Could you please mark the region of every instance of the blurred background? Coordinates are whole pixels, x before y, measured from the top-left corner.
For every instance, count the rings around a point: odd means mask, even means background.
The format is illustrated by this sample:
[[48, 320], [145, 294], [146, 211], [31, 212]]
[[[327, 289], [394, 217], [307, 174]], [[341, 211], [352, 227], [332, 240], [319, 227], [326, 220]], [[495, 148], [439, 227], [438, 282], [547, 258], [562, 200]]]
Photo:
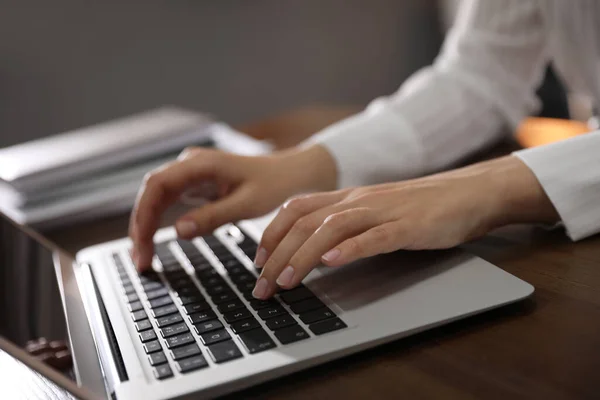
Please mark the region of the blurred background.
[[232, 124], [254, 120], [307, 104], [363, 105], [375, 97], [393, 92], [415, 70], [432, 62], [440, 47], [459, 0], [314, 0], [292, 1], [271, 0], [169, 1], [118, 1], [84, 2], [72, 0], [16, 0], [3, 2], [0, 18], [0, 147], [76, 128], [166, 104], [174, 104], [209, 112]]

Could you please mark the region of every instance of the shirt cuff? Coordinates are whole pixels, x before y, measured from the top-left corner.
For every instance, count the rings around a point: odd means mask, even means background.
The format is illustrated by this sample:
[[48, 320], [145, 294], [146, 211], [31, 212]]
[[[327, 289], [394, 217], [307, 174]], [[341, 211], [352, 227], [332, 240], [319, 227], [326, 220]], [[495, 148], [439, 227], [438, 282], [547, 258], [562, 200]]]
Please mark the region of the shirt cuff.
[[422, 159], [422, 147], [409, 124], [400, 116], [385, 107], [379, 107], [375, 101], [367, 110], [327, 127], [304, 142], [304, 146], [318, 144], [326, 148], [336, 161], [338, 174], [338, 188], [361, 186], [412, 178], [422, 175], [424, 171], [424, 163]]
[[547, 145], [518, 151], [513, 154], [523, 161], [532, 171], [535, 175], [557, 211], [563, 223], [570, 238], [576, 241], [600, 232], [600, 131]]

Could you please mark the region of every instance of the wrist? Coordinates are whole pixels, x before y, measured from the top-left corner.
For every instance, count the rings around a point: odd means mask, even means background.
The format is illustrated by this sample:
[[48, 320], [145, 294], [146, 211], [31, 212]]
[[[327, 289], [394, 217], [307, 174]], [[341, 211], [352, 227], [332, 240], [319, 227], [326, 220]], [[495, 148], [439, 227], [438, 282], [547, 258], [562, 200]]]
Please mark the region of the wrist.
[[309, 147], [296, 148], [282, 152], [277, 155], [286, 174], [286, 178], [293, 184], [293, 191], [297, 193], [303, 192], [326, 191], [337, 189], [337, 166], [333, 157], [323, 146], [317, 145], [313, 145]]
[[484, 175], [486, 180], [490, 185], [491, 200], [493, 205], [492, 209], [491, 224], [495, 227], [517, 223], [555, 223], [560, 219], [559, 215], [534, 174], [521, 160], [513, 156], [508, 156], [482, 164], [486, 171]]

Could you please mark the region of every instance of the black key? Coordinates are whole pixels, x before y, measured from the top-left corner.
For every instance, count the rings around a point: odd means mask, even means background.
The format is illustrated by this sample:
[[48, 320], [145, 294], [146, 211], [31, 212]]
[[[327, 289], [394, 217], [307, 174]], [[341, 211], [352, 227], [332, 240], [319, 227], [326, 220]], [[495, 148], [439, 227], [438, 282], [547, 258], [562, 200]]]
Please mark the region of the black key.
[[162, 337], [165, 338], [180, 334], [181, 334], [188, 331], [189, 330], [187, 326], [184, 322], [173, 325], [170, 325], [160, 329]]
[[154, 317], [157, 318], [171, 314], [178, 312], [178, 310], [174, 303], [166, 306], [154, 309], [152, 311]]
[[242, 293], [245, 299], [249, 301], [250, 301], [256, 298], [252, 295], [252, 291], [243, 291]]
[[156, 320], [158, 327], [162, 328], [166, 326], [174, 324], [182, 321], [183, 317], [178, 313], [176, 314], [169, 315], [162, 317], [156, 319]]
[[211, 320], [217, 318], [215, 313], [211, 309], [204, 311], [203, 312], [193, 313], [189, 315], [189, 318], [193, 325], [194, 324], [195, 324]]
[[178, 369], [182, 373], [184, 373], [203, 368], [208, 366], [208, 363], [202, 355], [198, 355], [193, 357], [187, 358], [182, 360], [177, 363]]
[[204, 302], [200, 303], [198, 303], [188, 304], [184, 306], [184, 310], [185, 309], [187, 314], [209, 310], [211, 309], [211, 307], [208, 303]]
[[314, 334], [319, 335], [347, 327], [345, 323], [338, 318], [330, 319], [315, 323], [316, 324], [309, 325], [309, 328]]
[[309, 338], [309, 334], [299, 325], [294, 325], [275, 331], [275, 335], [279, 341], [283, 344], [287, 344], [302, 340]]
[[231, 291], [227, 291], [227, 292], [220, 293], [210, 297], [215, 304], [218, 304], [236, 299], [238, 298], [236, 294], [235, 293]]
[[144, 344], [144, 349], [147, 354], [162, 350], [162, 348], [160, 344], [157, 340], [153, 340]]
[[210, 355], [215, 363], [220, 363], [242, 357], [242, 353], [241, 352], [236, 345], [232, 340], [228, 340], [218, 343], [214, 344], [208, 347]]
[[138, 322], [139, 321], [147, 318], [147, 315], [145, 311], [144, 310], [141, 310], [134, 312], [131, 314], [134, 322]]
[[176, 291], [179, 296], [201, 296], [200, 292], [197, 287], [193, 286], [187, 286], [189, 287], [185, 287], [177, 289]]
[[255, 283], [257, 279], [256, 278], [256, 277], [248, 272], [247, 272], [239, 274], [230, 276], [230, 278], [236, 285], [237, 286], [250, 282]]
[[132, 293], [132, 294], [127, 295], [127, 300], [129, 303], [137, 301], [139, 301], [139, 298], [136, 293]]
[[237, 334], [260, 327], [260, 324], [256, 319], [252, 318], [251, 319], [247, 319], [236, 322], [232, 324], [231, 325], [232, 330]]
[[150, 282], [143, 283], [142, 286], [145, 292], [147, 293], [155, 290], [159, 290], [163, 288], [164, 288], [164, 284], [160, 281], [148, 281]]
[[228, 272], [230, 275], [234, 275], [238, 273], [245, 272], [247, 272], [247, 270], [241, 262], [235, 258], [233, 258], [223, 262], [222, 260], [222, 263], [224, 267]]
[[174, 290], [177, 290], [186, 287], [193, 287], [194, 285], [192, 281], [186, 276], [187, 277], [183, 277], [172, 280], [171, 279], [169, 283]]
[[140, 339], [143, 343], [146, 342], [153, 340], [155, 340], [157, 337], [154, 331], [152, 330], [147, 330], [139, 333], [139, 337]]
[[142, 304], [140, 301], [135, 301], [137, 302], [133, 302], [128, 305], [129, 311], [132, 312], [138, 311], [143, 309], [143, 305]]
[[196, 329], [196, 331], [199, 335], [220, 329], [224, 328], [223, 327], [222, 323], [217, 319], [214, 320], [206, 321], [194, 325]]
[[327, 319], [336, 317], [335, 313], [333, 313], [328, 307], [324, 307], [319, 309], [308, 312], [300, 315], [300, 318], [304, 323], [309, 325], [315, 322]]
[[300, 314], [305, 313], [309, 311], [323, 307], [324, 305], [318, 298], [314, 297], [312, 298], [306, 299], [296, 303], [292, 303], [290, 307], [293, 313]]
[[255, 310], [259, 310], [264, 308], [276, 306], [279, 304], [276, 300], [272, 299], [267, 300], [263, 300], [252, 298], [250, 302], [251, 307]]
[[266, 322], [267, 327], [272, 330], [276, 330], [284, 328], [293, 325], [297, 324], [297, 321], [290, 315], [282, 315], [277, 317], [269, 319]]
[[182, 334], [176, 336], [170, 337], [166, 339], [167, 344], [167, 348], [172, 349], [172, 348], [182, 346], [190, 343], [194, 343], [195, 341], [194, 336], [189, 332]]
[[222, 313], [228, 312], [231, 311], [242, 308], [245, 308], [244, 304], [241, 300], [237, 299], [235, 299], [230, 301], [221, 303], [217, 306], [218, 310]]
[[240, 333], [239, 336], [245, 346], [250, 354], [256, 353], [276, 347], [276, 345], [265, 330], [260, 328], [255, 329]]
[[276, 306], [270, 307], [262, 309], [258, 311], [259, 316], [263, 319], [266, 319], [274, 317], [285, 314], [287, 314], [287, 311], [282, 307], [278, 305]]
[[164, 364], [154, 368], [154, 374], [155, 378], [160, 380], [168, 378], [172, 376], [173, 376], [172, 370], [171, 369], [168, 364]]
[[178, 260], [174, 259], [169, 259], [162, 263], [164, 273], [167, 275], [171, 272], [178, 272], [182, 270], [182, 267]]
[[248, 282], [244, 282], [238, 285], [236, 285], [239, 290], [243, 292], [252, 292], [255, 286], [255, 282], [250, 281]]
[[179, 269], [173, 270], [168, 270], [164, 272], [164, 274], [166, 278], [169, 282], [170, 283], [183, 278], [186, 279], [188, 278], [188, 275], [186, 271], [180, 268]]
[[178, 360], [198, 354], [201, 354], [201, 350], [196, 343], [176, 348], [171, 351], [171, 355], [174, 360]]
[[224, 279], [219, 275], [215, 275], [201, 280], [202, 285], [206, 287], [210, 287], [218, 285], [224, 285], [225, 283]]
[[179, 296], [179, 300], [182, 305], [186, 305], [188, 304], [205, 302], [205, 298], [199, 293], [191, 295], [189, 295]]
[[313, 293], [307, 288], [303, 286], [287, 291], [280, 292], [280, 297], [286, 304], [290, 304], [294, 303], [313, 297], [315, 297]]
[[211, 332], [205, 333], [200, 336], [204, 344], [208, 346], [209, 345], [229, 339], [230, 339], [230, 335], [228, 334], [226, 330], [222, 329], [222, 330], [213, 331]]
[[136, 330], [139, 332], [152, 328], [152, 324], [151, 323], [148, 319], [145, 319], [138, 322], [136, 322], [135, 327], [136, 325]]
[[123, 288], [126, 295], [129, 295], [135, 293], [135, 289], [133, 285], [129, 284], [130, 285], [125, 285]]
[[151, 300], [165, 296], [167, 296], [169, 293], [168, 289], [163, 286], [158, 289], [149, 291], [146, 292], [146, 296], [148, 300]]
[[154, 366], [161, 364], [168, 362], [167, 361], [166, 355], [161, 351], [162, 352], [156, 352], [149, 355], [148, 357], [151, 365]]
[[130, 279], [128, 277], [120, 276], [121, 280], [121, 283], [123, 287], [125, 287], [131, 285], [132, 285], [132, 283]]
[[[217, 276], [220, 276], [218, 272], [212, 265], [208, 264], [202, 264], [199, 266], [195, 265], [196, 273], [196, 274], [198, 278], [201, 282], [206, 279]], [[202, 268], [199, 267], [202, 266]]]
[[224, 318], [226, 322], [230, 324], [237, 321], [248, 318], [252, 317], [252, 315], [248, 309], [244, 308], [240, 309], [238, 309], [224, 314]]
[[230, 287], [226, 284], [220, 284], [215, 286], [207, 287], [206, 289], [207, 293], [212, 296], [211, 297], [219, 294], [229, 292], [231, 291]]

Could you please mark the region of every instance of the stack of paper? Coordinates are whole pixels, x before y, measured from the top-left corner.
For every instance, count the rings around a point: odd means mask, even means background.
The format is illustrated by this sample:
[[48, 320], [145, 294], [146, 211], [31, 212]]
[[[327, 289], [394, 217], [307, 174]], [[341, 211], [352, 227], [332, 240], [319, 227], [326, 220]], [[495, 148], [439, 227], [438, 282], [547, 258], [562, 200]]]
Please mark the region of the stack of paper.
[[233, 130], [224, 124], [215, 122], [205, 115], [171, 107], [166, 107], [152, 111], [3, 149], [0, 149], [0, 210], [19, 223], [33, 225], [39, 228], [47, 228], [101, 216], [123, 212], [132, 206], [143, 176], [149, 171], [175, 158], [182, 149], [189, 146], [215, 146], [227, 151], [249, 154], [257, 154], [270, 151], [270, 147]]

